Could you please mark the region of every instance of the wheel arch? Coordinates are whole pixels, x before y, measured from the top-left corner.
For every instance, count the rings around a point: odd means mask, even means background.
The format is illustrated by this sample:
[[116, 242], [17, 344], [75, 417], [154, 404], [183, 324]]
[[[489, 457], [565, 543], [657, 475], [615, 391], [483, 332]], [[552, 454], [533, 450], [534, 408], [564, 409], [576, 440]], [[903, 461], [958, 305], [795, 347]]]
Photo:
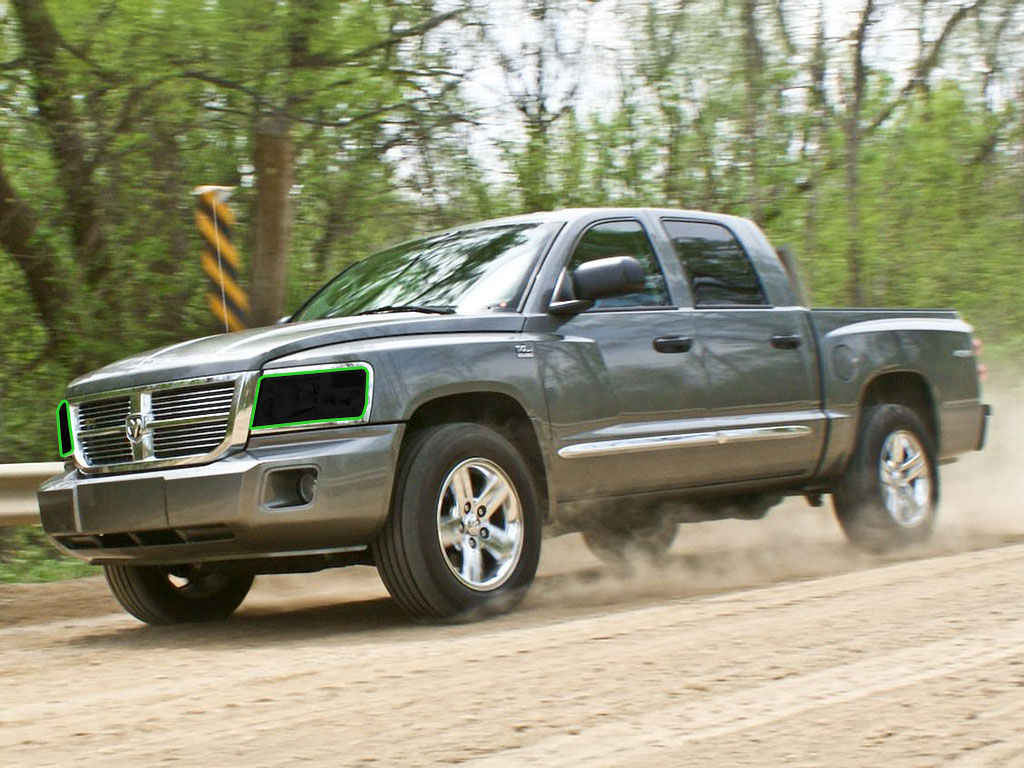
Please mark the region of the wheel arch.
[[867, 382], [862, 391], [858, 409], [858, 435], [863, 415], [868, 408], [879, 405], [888, 404], [902, 405], [913, 411], [927, 428], [934, 447], [938, 449], [941, 435], [935, 396], [926, 378], [920, 372], [905, 370], [882, 373]]
[[540, 439], [535, 422], [517, 399], [506, 393], [494, 391], [474, 391], [436, 397], [419, 404], [408, 420], [403, 441], [403, 450], [414, 435], [426, 428], [442, 424], [462, 422], [472, 422], [492, 428], [511, 442], [521, 453], [534, 476], [541, 503], [541, 511], [545, 520], [549, 519], [550, 508], [548, 482], [548, 475]]

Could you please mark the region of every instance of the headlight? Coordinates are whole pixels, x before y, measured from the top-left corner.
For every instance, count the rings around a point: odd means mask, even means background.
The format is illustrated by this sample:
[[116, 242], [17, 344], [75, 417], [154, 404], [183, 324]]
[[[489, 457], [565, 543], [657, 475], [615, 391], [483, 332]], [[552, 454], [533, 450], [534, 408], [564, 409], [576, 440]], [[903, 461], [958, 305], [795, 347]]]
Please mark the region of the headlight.
[[369, 412], [372, 375], [369, 365], [360, 364], [334, 368], [310, 370], [290, 370], [264, 374], [257, 381], [253, 412], [250, 428], [254, 430], [322, 424], [353, 422], [365, 420]]

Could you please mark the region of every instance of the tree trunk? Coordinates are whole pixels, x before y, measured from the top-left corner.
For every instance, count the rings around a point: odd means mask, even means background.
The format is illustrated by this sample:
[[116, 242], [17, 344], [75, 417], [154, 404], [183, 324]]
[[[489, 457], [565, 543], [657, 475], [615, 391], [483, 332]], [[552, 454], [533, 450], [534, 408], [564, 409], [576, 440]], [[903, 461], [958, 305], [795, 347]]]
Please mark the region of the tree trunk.
[[287, 261], [290, 244], [290, 192], [294, 177], [293, 156], [289, 121], [280, 116], [264, 116], [258, 119], [254, 142], [253, 155], [256, 179], [255, 245], [250, 276], [250, 299], [253, 325], [269, 325], [285, 314]]
[[744, 131], [747, 145], [746, 152], [749, 169], [750, 193], [749, 197], [751, 217], [759, 224], [763, 223], [763, 205], [759, 153], [758, 123], [765, 118], [760, 114], [762, 100], [764, 72], [764, 58], [757, 31], [756, 8], [757, 0], [744, 0], [741, 13], [743, 27], [745, 91]]
[[189, 187], [181, 154], [174, 131], [166, 125], [159, 124], [152, 130], [156, 141], [149, 150], [150, 160], [158, 182], [153, 191], [154, 198], [160, 200], [160, 206], [166, 213], [166, 218], [161, 227], [166, 246], [166, 252], [158, 256], [151, 266], [152, 272], [166, 277], [169, 284], [177, 284], [181, 287], [165, 300], [158, 309], [157, 326], [170, 340], [179, 335], [184, 325], [189, 299], [195, 286], [180, 279], [181, 267], [196, 257], [193, 253], [193, 237], [194, 221], [192, 207], [181, 192]]
[[861, 114], [867, 74], [864, 59], [864, 48], [874, 9], [873, 0], [867, 0], [861, 15], [855, 38], [853, 70], [853, 92], [844, 123], [845, 135], [845, 169], [847, 212], [847, 239], [848, 299], [853, 306], [864, 305], [863, 278], [863, 256], [861, 244], [859, 201], [859, 155], [861, 135]]
[[[1020, 220], [1022, 237], [1024, 237], [1024, 111], [1019, 113], [1018, 128], [1017, 162], [1019, 203], [1018, 214]], [[1024, 74], [1023, 72], [1019, 90], [1018, 103], [1022, 103], [1021, 99], [1024, 99]]]
[[70, 310], [64, 284], [55, 264], [52, 249], [43, 247], [37, 240], [35, 219], [27, 204], [20, 199], [12, 186], [0, 160], [0, 246], [11, 254], [24, 276], [28, 289], [49, 339], [48, 345], [51, 349], [59, 346], [62, 337], [57, 331], [62, 327], [66, 327], [67, 316]]
[[862, 281], [863, 276], [862, 251], [860, 239], [859, 197], [858, 193], [859, 179], [858, 155], [859, 151], [859, 126], [855, 124], [858, 120], [857, 115], [850, 115], [847, 123], [845, 171], [848, 237], [847, 242], [847, 268], [848, 286], [847, 295], [852, 306], [863, 306], [864, 300]]
[[[818, 251], [817, 227], [820, 198], [820, 178], [823, 174], [823, 160], [819, 157], [823, 154], [828, 128], [828, 118], [831, 113], [826, 86], [827, 56], [825, 44], [824, 7], [819, 10], [814, 46], [809, 64], [809, 74], [811, 83], [810, 96], [813, 117], [810, 124], [805, 127], [804, 155], [807, 160], [808, 167], [806, 220], [805, 227], [805, 253], [815, 255]], [[807, 144], [812, 142], [818, 157], [807, 151]]]
[[102, 223], [102, 212], [84, 137], [76, 117], [71, 86], [58, 58], [61, 41], [60, 36], [42, 0], [11, 0], [17, 16], [24, 57], [32, 76], [32, 94], [58, 170], [58, 182], [63, 189], [70, 217], [72, 239], [77, 259], [82, 266], [86, 284], [99, 299], [95, 306], [111, 310], [116, 318], [116, 281], [112, 279], [112, 268], [106, 251]]

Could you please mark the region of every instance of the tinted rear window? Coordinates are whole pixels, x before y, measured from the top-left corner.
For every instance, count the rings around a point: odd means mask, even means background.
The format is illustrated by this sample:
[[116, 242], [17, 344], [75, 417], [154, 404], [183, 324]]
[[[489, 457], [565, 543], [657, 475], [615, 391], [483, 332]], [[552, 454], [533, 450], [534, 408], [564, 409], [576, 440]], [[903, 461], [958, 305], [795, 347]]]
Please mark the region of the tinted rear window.
[[664, 221], [665, 229], [687, 274], [695, 307], [730, 306], [764, 306], [768, 303], [756, 273], [745, 252], [730, 231], [721, 225], [702, 222], [674, 221]]

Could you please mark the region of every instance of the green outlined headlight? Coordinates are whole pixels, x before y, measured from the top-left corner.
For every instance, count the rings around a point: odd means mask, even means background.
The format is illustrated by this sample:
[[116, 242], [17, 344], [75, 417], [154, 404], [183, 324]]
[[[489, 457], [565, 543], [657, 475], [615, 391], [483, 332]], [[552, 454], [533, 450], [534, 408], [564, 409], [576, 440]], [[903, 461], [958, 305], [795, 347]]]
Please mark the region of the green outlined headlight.
[[74, 452], [74, 448], [70, 416], [70, 408], [67, 400], [62, 400], [58, 406], [56, 411], [56, 415], [58, 428], [58, 441], [59, 455], [63, 458], [69, 456]]
[[370, 403], [371, 373], [367, 365], [350, 365], [327, 369], [276, 372], [261, 375], [257, 382], [250, 429], [254, 430], [361, 421], [367, 417]]

